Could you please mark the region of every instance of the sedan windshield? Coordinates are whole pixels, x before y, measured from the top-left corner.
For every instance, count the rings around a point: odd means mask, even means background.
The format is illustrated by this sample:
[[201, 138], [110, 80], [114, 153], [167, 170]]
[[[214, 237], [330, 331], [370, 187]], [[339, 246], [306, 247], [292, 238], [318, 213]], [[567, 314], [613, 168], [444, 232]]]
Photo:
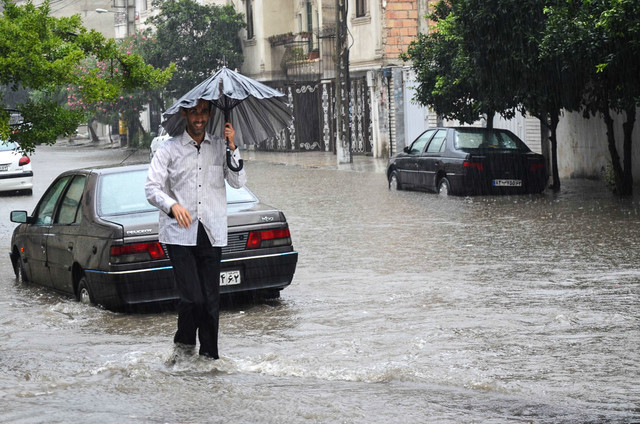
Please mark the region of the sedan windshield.
[[469, 149], [492, 149], [509, 150], [528, 151], [530, 150], [522, 141], [509, 131], [496, 129], [492, 130], [481, 128], [458, 128], [456, 131], [455, 144], [456, 148], [464, 150]]

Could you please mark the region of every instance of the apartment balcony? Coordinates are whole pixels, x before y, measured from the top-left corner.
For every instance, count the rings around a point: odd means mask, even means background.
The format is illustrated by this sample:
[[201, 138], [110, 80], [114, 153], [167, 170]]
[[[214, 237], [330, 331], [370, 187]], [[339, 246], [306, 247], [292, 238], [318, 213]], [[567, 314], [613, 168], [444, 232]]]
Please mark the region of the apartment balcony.
[[279, 64], [287, 80], [294, 81], [314, 81], [327, 78], [332, 78], [335, 72], [333, 69], [334, 65], [333, 56], [335, 40], [334, 36], [326, 36], [323, 31], [315, 31], [311, 32], [302, 32], [295, 34], [291, 33], [279, 34], [268, 37], [273, 57], [278, 58], [275, 62]]

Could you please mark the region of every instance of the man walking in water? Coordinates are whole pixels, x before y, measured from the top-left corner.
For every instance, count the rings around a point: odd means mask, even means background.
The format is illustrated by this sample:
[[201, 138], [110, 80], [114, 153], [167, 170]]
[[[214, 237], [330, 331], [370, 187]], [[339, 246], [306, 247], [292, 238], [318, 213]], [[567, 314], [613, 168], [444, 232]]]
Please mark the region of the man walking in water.
[[[197, 333], [200, 344], [199, 355], [218, 359], [218, 336], [220, 297], [219, 281], [222, 247], [227, 244], [227, 210], [225, 178], [231, 187], [240, 188], [246, 183], [246, 175], [243, 169], [235, 173], [227, 167], [225, 139], [206, 133], [207, 124], [213, 113], [211, 103], [201, 98], [194, 107], [180, 110], [187, 126], [184, 132], [166, 141], [155, 154], [150, 165], [145, 189], [148, 202], [160, 209], [159, 232], [159, 242], [166, 244], [173, 267], [180, 298], [178, 309], [178, 327], [173, 340], [177, 349], [186, 352], [195, 351]], [[231, 124], [227, 122], [224, 129], [224, 135], [232, 152], [232, 166], [238, 166], [240, 156], [234, 142], [235, 132]]]

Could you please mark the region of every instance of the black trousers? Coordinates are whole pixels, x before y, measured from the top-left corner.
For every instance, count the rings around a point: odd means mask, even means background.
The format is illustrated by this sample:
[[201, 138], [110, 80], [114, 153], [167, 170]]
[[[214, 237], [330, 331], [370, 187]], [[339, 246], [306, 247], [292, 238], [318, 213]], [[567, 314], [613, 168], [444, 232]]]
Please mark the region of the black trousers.
[[169, 254], [173, 267], [180, 298], [178, 306], [178, 328], [174, 338], [175, 343], [196, 346], [196, 331], [200, 342], [199, 354], [218, 359], [218, 336], [220, 297], [219, 282], [221, 255], [222, 248], [218, 247], [213, 247], [202, 224], [198, 223], [197, 246], [167, 245]]

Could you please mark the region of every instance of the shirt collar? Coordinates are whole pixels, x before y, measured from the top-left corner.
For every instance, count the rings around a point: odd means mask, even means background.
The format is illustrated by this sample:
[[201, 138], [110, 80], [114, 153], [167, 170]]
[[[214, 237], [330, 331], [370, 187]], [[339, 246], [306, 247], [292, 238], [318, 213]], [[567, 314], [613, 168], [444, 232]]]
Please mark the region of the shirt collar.
[[[180, 140], [181, 144], [184, 145], [196, 143], [188, 133], [186, 130], [182, 133]], [[207, 142], [212, 143], [213, 139], [210, 133], [206, 132], [205, 131], [205, 136], [203, 142]]]

